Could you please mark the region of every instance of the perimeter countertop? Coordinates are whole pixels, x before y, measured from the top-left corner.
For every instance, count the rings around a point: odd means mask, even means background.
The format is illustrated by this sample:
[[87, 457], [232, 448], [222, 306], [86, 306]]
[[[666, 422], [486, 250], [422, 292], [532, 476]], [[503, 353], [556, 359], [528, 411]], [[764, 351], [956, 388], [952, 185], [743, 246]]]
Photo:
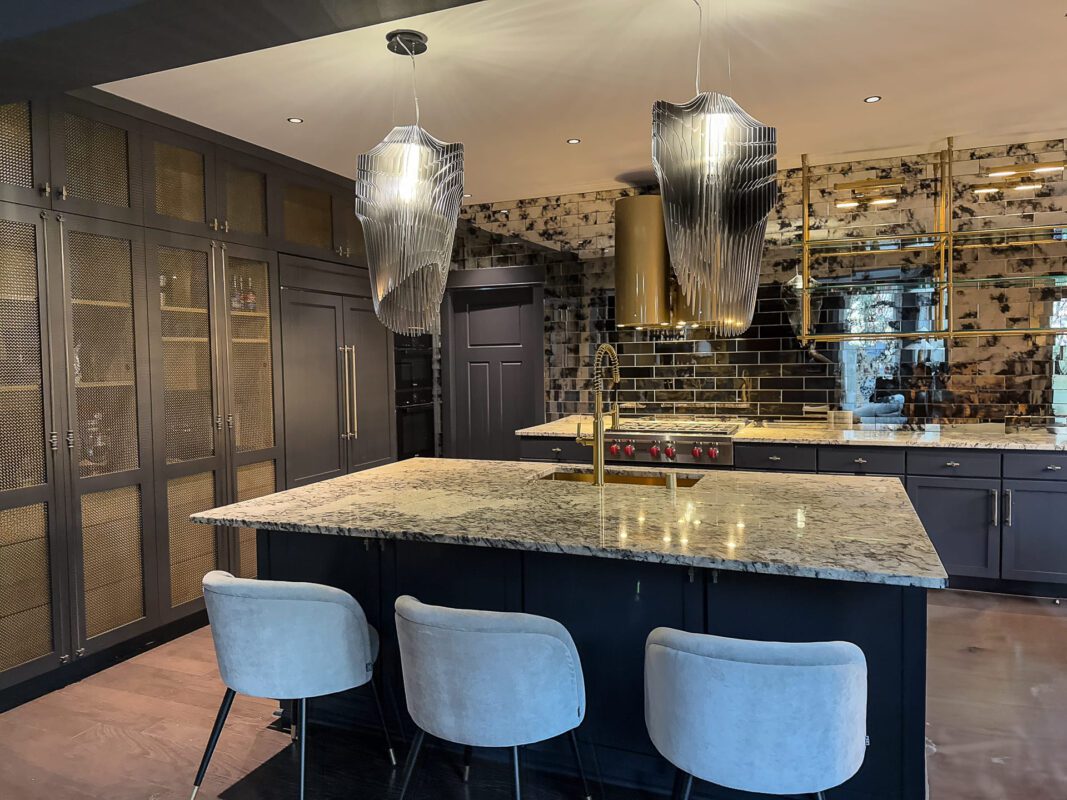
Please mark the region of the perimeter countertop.
[[[969, 424], [942, 426], [940, 430], [912, 431], [883, 430], [873, 429], [833, 430], [823, 425], [809, 423], [789, 426], [760, 427], [749, 423], [732, 436], [735, 443], [776, 443], [783, 444], [895, 446], [1051, 451], [1067, 451], [1067, 434], [1054, 434], [1039, 430], [1006, 433], [1001, 425]], [[572, 415], [553, 421], [515, 431], [517, 435], [524, 437], [555, 438], [576, 436], [579, 421], [585, 432], [591, 432], [592, 416]]]
[[[947, 573], [898, 479], [830, 475], [673, 470], [683, 477], [700, 478], [695, 485], [670, 491], [666, 487], [618, 484], [598, 488], [581, 482], [540, 480], [554, 472], [587, 471], [587, 467], [520, 462], [416, 458], [193, 515], [194, 522], [283, 531], [437, 542], [648, 561], [741, 571], [863, 582], [941, 588], [947, 584]], [[666, 470], [621, 467], [608, 471], [658, 475]]]

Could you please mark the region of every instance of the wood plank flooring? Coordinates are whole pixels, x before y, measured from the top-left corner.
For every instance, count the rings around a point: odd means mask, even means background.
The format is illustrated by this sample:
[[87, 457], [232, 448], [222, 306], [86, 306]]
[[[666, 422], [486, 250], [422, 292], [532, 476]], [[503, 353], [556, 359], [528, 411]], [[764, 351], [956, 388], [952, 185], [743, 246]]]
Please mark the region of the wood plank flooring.
[[[1067, 605], [1057, 606], [1048, 601], [958, 592], [931, 593], [929, 609], [928, 763], [931, 800], [1062, 800], [1067, 797]], [[209, 632], [204, 628], [73, 685], [0, 715], [0, 796], [5, 800], [83, 800], [173, 800], [186, 798], [222, 693]], [[274, 702], [238, 696], [199, 797], [227, 800], [270, 800], [295, 798], [295, 754], [288, 735], [273, 718]], [[342, 732], [310, 727], [308, 798], [394, 797], [400, 770], [391, 769], [379, 734]], [[507, 764], [476, 758], [471, 785], [462, 784], [454, 755], [430, 751], [422, 762], [413, 798], [493, 800], [512, 796]], [[524, 786], [526, 800], [581, 797], [575, 780], [530, 772]], [[611, 800], [648, 800], [649, 795], [609, 788], [606, 793], [595, 787], [594, 796]]]

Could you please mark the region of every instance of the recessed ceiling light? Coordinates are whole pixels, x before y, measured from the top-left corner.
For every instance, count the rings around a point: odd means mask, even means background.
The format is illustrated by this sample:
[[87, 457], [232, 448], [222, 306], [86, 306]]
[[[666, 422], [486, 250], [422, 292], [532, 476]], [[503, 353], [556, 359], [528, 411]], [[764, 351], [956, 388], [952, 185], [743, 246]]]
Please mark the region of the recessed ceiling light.
[[287, 120], [289, 123], [296, 124], [300, 124], [304, 122], [303, 118], [297, 117], [288, 117]]
[[573, 145], [581, 143], [581, 139], [577, 138], [568, 138], [566, 141], [567, 144], [569, 144]]
[[882, 97], [878, 95], [872, 95], [864, 98], [864, 102], [870, 104], [876, 103], [880, 101]]

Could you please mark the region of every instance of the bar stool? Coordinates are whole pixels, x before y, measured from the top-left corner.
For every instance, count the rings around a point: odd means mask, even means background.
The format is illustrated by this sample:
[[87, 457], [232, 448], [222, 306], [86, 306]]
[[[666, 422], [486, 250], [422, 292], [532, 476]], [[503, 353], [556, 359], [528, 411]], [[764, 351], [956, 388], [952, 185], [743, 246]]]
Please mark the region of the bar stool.
[[363, 609], [352, 596], [336, 588], [311, 583], [240, 579], [224, 571], [212, 571], [203, 578], [203, 590], [221, 677], [227, 687], [195, 779], [191, 799], [196, 797], [236, 693], [258, 697], [297, 700], [300, 756], [300, 799], [304, 799], [307, 699], [371, 684], [392, 764], [396, 763], [378, 692], [373, 680], [373, 667], [379, 652], [379, 633], [367, 623]]
[[733, 789], [772, 795], [810, 795], [822, 800], [824, 792], [853, 777], [865, 758], [866, 736], [867, 669], [864, 654], [856, 645], [844, 642], [789, 643], [749, 641], [657, 628], [648, 636], [645, 654], [645, 714], [648, 733], [657, 750], [680, 770], [681, 786], [676, 785], [676, 795], [688, 800], [694, 777]]
[[559, 622], [530, 614], [464, 610], [426, 605], [407, 595], [396, 599], [396, 621], [407, 707], [418, 729], [408, 755], [399, 797], [404, 800], [426, 733], [446, 741], [463, 745], [466, 778], [472, 747], [508, 747], [512, 752], [515, 799], [521, 800], [519, 747], [568, 733], [587, 800], [591, 798], [579, 751], [575, 731], [585, 714], [585, 686], [580, 660], [571, 636]]

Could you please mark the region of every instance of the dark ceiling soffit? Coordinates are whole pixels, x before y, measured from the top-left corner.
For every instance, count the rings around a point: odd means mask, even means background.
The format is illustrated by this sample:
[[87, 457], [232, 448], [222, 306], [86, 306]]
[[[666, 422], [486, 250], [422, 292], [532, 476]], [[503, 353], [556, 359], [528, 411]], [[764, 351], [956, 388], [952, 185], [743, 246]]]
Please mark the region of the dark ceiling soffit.
[[[4, 19], [12, 28], [36, 31], [21, 38], [0, 41], [0, 103], [58, 93], [267, 48], [476, 2], [478, 0], [142, 0], [125, 4], [111, 0], [80, 0], [76, 13], [63, 11], [63, 3], [54, 3], [54, 21], [48, 29], [41, 30], [40, 15], [19, 9], [22, 4], [8, 3]], [[86, 12], [86, 5], [98, 7], [94, 12]]]

